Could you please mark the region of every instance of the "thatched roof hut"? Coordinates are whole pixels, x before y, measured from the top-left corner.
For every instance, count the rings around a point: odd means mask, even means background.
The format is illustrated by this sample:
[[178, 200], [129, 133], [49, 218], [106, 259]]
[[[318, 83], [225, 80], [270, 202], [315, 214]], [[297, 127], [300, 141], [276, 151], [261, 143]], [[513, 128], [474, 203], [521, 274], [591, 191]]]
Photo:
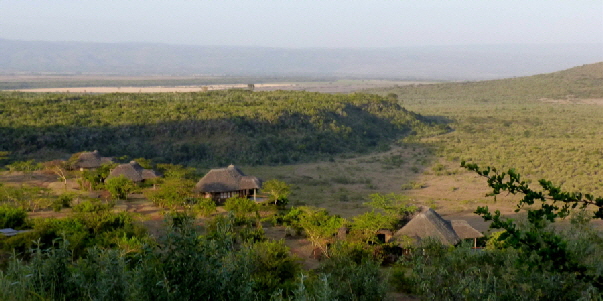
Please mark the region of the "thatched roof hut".
[[483, 234], [468, 224], [468, 222], [464, 220], [451, 220], [451, 225], [454, 230], [461, 239], [471, 239], [480, 238], [484, 236]]
[[261, 180], [253, 176], [246, 176], [240, 169], [233, 165], [231, 165], [226, 168], [214, 169], [210, 170], [195, 186], [194, 191], [201, 193], [205, 193], [207, 197], [212, 197], [222, 199], [234, 196], [246, 196], [260, 188], [262, 183]]
[[113, 178], [118, 177], [122, 175], [127, 178], [135, 182], [141, 182], [144, 180], [155, 178], [161, 176], [156, 171], [142, 168], [136, 161], [131, 161], [130, 163], [122, 164], [118, 165], [115, 169], [113, 169], [109, 175], [106, 180]]
[[394, 234], [393, 239], [395, 240], [402, 241], [404, 236], [410, 237], [419, 243], [426, 238], [431, 237], [440, 240], [443, 244], [450, 245], [455, 245], [461, 240], [452, 227], [450, 222], [446, 221], [437, 213], [429, 207], [422, 206], [412, 219], [403, 227]]
[[210, 170], [195, 186], [195, 190], [199, 192], [222, 192], [235, 191], [247, 189], [259, 189], [261, 186], [261, 182], [257, 177], [251, 176], [246, 176], [240, 169], [233, 165], [231, 165], [226, 168], [216, 169]]
[[89, 169], [101, 167], [100, 166], [105, 163], [112, 163], [112, 158], [108, 157], [102, 157], [99, 152], [96, 150], [92, 152], [81, 152], [78, 156], [73, 166], [74, 168], [79, 169]]
[[483, 234], [468, 224], [468, 222], [464, 220], [451, 220], [450, 222], [452, 227], [456, 233], [459, 237], [460, 238], [464, 240], [467, 239], [473, 239], [474, 248], [475, 247], [477, 247], [477, 238], [480, 238], [484, 236]]

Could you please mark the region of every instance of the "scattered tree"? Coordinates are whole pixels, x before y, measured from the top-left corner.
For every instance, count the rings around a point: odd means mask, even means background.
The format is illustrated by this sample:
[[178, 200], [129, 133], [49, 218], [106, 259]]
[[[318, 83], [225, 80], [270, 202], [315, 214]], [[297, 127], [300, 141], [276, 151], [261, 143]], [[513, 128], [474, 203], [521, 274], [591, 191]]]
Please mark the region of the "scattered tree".
[[119, 175], [121, 176], [108, 179], [105, 183], [105, 187], [110, 193], [113, 199], [127, 199], [127, 195], [136, 187], [135, 183], [128, 179], [124, 175]]
[[282, 181], [276, 179], [272, 179], [263, 183], [262, 190], [270, 195], [269, 200], [275, 204], [282, 204], [286, 203], [287, 198], [291, 192], [291, 186], [286, 183]]

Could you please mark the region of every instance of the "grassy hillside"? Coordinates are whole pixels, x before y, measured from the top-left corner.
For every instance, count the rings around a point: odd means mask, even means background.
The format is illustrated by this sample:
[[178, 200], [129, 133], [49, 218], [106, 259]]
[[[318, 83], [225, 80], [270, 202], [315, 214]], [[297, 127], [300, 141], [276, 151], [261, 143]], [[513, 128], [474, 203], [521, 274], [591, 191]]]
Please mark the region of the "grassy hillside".
[[399, 87], [372, 91], [381, 94], [396, 93], [405, 107], [425, 115], [439, 116], [452, 121], [449, 125], [455, 130], [451, 133], [423, 141], [436, 145], [443, 160], [455, 163], [465, 160], [499, 168], [516, 168], [522, 174], [533, 180], [544, 178], [551, 180], [569, 190], [576, 190], [603, 195], [603, 181], [599, 175], [603, 162], [603, 151], [601, 147], [603, 134], [603, 63], [596, 63], [554, 73], [518, 78], [491, 81]]
[[0, 93], [0, 149], [21, 156], [42, 151], [60, 151], [68, 153], [96, 149], [105, 155], [111, 155], [153, 158], [160, 162], [168, 162], [214, 166], [233, 163], [262, 164], [288, 163], [329, 157], [335, 154], [350, 152], [367, 152], [389, 144], [392, 140], [414, 133], [442, 132], [445, 128], [432, 126], [424, 122], [422, 117], [406, 110], [394, 100], [366, 94], [337, 95], [302, 92], [254, 92], [238, 90], [201, 93], [111, 94], [97, 95]]

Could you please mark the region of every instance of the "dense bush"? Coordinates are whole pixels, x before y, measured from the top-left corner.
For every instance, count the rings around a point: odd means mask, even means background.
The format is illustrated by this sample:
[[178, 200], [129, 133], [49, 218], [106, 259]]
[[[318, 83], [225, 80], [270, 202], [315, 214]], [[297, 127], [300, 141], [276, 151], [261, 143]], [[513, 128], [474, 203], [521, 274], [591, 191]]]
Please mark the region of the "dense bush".
[[6, 205], [0, 205], [0, 228], [9, 228], [18, 229], [25, 225], [26, 223], [27, 214], [25, 210]]
[[434, 133], [444, 130], [428, 124], [419, 116], [404, 109], [395, 101], [374, 95], [360, 94], [340, 95], [290, 91], [258, 92], [232, 90], [201, 93], [110, 94], [92, 95], [14, 93], [0, 92], [0, 111], [4, 112], [0, 124], [0, 148], [11, 146], [9, 150], [16, 156], [32, 153], [43, 148], [74, 153], [86, 149], [97, 149], [105, 155], [128, 155], [133, 158], [142, 157], [161, 162], [221, 165], [236, 162], [252, 164], [271, 163], [289, 163], [353, 151], [367, 151], [413, 132]]

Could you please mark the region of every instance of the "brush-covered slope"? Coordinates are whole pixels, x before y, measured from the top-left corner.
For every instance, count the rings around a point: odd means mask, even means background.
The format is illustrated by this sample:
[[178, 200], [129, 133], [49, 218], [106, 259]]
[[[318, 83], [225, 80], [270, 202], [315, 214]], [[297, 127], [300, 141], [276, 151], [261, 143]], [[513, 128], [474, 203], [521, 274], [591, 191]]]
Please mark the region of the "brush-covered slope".
[[599, 62], [552, 73], [498, 80], [460, 83], [449, 83], [433, 85], [403, 86], [387, 89], [371, 90], [382, 94], [397, 93], [401, 99], [410, 102], [418, 102], [434, 103], [468, 101], [473, 102], [505, 102], [530, 101], [544, 99], [603, 98], [603, 62]]
[[291, 91], [257, 92], [232, 90], [199, 93], [114, 94], [92, 95], [16, 93], [0, 92], [0, 150], [10, 151], [17, 155], [25, 155], [44, 150], [71, 152], [97, 149], [104, 155], [118, 155], [141, 156], [167, 162], [216, 165], [234, 163], [263, 164], [287, 163], [321, 158], [344, 152], [364, 152], [414, 132], [436, 132], [442, 130], [424, 122], [420, 116], [402, 108], [395, 99], [387, 99], [376, 95], [360, 94], [338, 95]]
[[455, 83], [392, 88], [379, 91], [384, 94], [393, 92], [398, 93], [406, 108], [424, 115], [440, 116], [452, 121], [449, 125], [454, 131], [429, 140], [439, 146], [439, 155], [457, 164], [464, 160], [484, 166], [491, 166], [503, 170], [514, 167], [526, 180], [535, 181], [544, 178], [567, 190], [603, 195], [603, 181], [600, 176], [603, 163], [603, 153], [600, 145], [603, 140], [603, 62], [552, 73], [512, 79], [466, 83]]

